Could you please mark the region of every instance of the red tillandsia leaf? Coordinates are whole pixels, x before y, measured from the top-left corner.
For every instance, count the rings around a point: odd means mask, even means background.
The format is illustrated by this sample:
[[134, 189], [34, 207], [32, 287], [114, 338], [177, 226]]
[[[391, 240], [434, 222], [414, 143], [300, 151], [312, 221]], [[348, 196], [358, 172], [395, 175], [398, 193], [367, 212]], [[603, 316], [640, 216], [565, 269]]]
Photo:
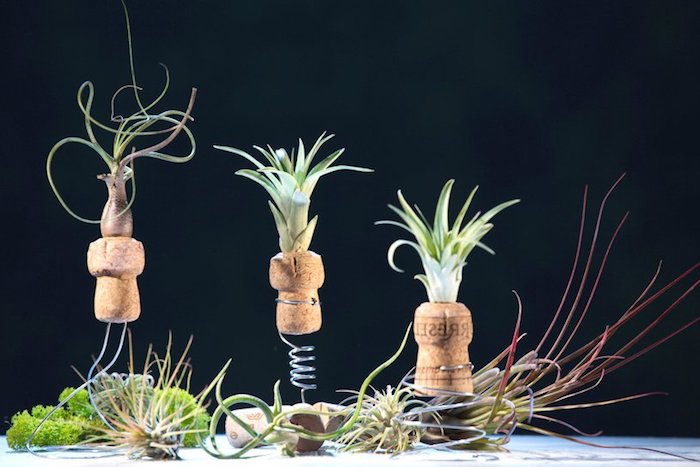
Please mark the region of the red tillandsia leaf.
[[543, 420], [562, 425], [579, 434], [580, 435], [588, 437], [596, 437], [602, 435], [604, 432], [600, 431], [593, 433], [588, 433], [583, 431], [579, 429], [573, 425], [558, 419], [539, 414], [535, 414], [532, 418]]
[[516, 291], [513, 291], [518, 304], [518, 314], [514, 331], [506, 365], [503, 374], [492, 410], [487, 423], [491, 422], [495, 416], [504, 394], [511, 368], [514, 361], [518, 340], [520, 326], [522, 315], [522, 304], [519, 296]]
[[699, 460], [673, 453], [646, 447], [628, 446], [618, 446], [606, 445], [595, 443], [570, 436], [528, 425], [520, 424], [521, 427], [533, 432], [566, 440], [591, 447], [611, 449], [625, 449], [642, 450], [670, 456], [693, 462], [698, 462]]
[[539, 353], [540, 350], [553, 328], [562, 310], [567, 298], [576, 273], [582, 245], [583, 241], [583, 235], [585, 223], [588, 189], [587, 184], [584, 189], [580, 224], [576, 250], [574, 261], [568, 281], [560, 302], [560, 303], [548, 328], [541, 339], [535, 350]]
[[[568, 327], [575, 313], [582, 296], [591, 266], [600, 229], [602, 218], [607, 201], [612, 193], [625, 176], [624, 172], [611, 187], [603, 198], [599, 207], [596, 222], [587, 260], [584, 269], [576, 296], [570, 310], [557, 338], [547, 354], [545, 358], [550, 358], [557, 348], [559, 344], [565, 335]], [[595, 293], [594, 289], [591, 293]]]

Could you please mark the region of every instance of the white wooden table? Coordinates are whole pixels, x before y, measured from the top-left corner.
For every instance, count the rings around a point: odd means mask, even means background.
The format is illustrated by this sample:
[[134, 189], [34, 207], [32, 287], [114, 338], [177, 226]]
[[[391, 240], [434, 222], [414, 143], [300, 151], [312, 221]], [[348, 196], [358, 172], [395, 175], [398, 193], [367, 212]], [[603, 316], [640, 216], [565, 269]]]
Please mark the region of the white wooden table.
[[[542, 436], [516, 435], [508, 446], [509, 453], [475, 453], [464, 451], [440, 451], [426, 449], [393, 457], [383, 455], [361, 454], [319, 455], [285, 458], [278, 455], [274, 449], [258, 449], [253, 451], [254, 455], [261, 454], [256, 458], [236, 461], [232, 460], [226, 461], [212, 458], [200, 449], [186, 449], [181, 451], [182, 461], [172, 463], [173, 467], [206, 466], [218, 466], [237, 462], [242, 465], [307, 466], [419, 466], [423, 467], [438, 466], [454, 466], [462, 463], [513, 466], [539, 466], [546, 465], [594, 467], [599, 466], [613, 467], [635, 465], [648, 467], [655, 466], [671, 467], [700, 464], [644, 450], [628, 449], [606, 449], [589, 447], [566, 441]], [[60, 467], [153, 465], [145, 461], [128, 460], [124, 456], [99, 459], [47, 459], [27, 453], [10, 452], [4, 437], [0, 437], [0, 467]], [[596, 439], [596, 443], [614, 446], [641, 446], [674, 453], [700, 460], [700, 439], [682, 438], [636, 438], [602, 437]], [[159, 466], [165, 465], [158, 461]]]

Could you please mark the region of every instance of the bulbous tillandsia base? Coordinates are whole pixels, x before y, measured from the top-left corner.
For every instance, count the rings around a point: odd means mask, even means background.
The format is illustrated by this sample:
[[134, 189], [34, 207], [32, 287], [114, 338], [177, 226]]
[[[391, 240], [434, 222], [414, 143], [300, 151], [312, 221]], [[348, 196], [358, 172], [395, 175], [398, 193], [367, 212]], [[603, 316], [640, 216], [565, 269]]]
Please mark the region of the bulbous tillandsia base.
[[130, 237], [103, 237], [91, 243], [88, 250], [87, 258], [88, 270], [97, 279], [94, 306], [95, 316], [100, 321], [114, 323], [124, 323], [136, 320], [140, 314], [140, 298], [136, 278], [143, 272], [145, 264], [145, 255], [143, 246], [141, 242]]
[[276, 311], [276, 323], [279, 332], [283, 334], [299, 335], [308, 334], [318, 331], [321, 327], [322, 321], [321, 308], [317, 290], [323, 285], [325, 277], [321, 256], [311, 251], [303, 251], [301, 252], [288, 252], [280, 253], [273, 257], [270, 262], [269, 278], [271, 286], [278, 291]]
[[431, 389], [465, 392], [469, 393], [473, 391], [472, 376], [472, 369], [469, 357], [468, 348], [473, 336], [473, 326], [470, 312], [464, 304], [447, 302], [425, 302], [416, 309], [414, 323], [414, 336], [419, 348], [417, 358], [415, 381], [419, 395], [438, 395], [440, 391], [431, 391]]

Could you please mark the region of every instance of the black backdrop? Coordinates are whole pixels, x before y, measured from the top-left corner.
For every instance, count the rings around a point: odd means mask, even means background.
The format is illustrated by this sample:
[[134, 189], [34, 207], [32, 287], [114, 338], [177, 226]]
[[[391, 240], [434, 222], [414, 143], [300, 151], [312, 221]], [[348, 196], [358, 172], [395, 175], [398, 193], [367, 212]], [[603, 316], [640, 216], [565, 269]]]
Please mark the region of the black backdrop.
[[[594, 335], [626, 309], [664, 259], [660, 285], [700, 259], [698, 244], [698, 117], [700, 65], [700, 5], [696, 2], [229, 2], [130, 1], [139, 82], [152, 97], [163, 81], [159, 61], [169, 65], [173, 82], [164, 106], [184, 108], [191, 86], [199, 87], [192, 128], [200, 145], [194, 161], [182, 166], [147, 160], [138, 165], [140, 185], [134, 210], [136, 235], [147, 247], [147, 269], [140, 279], [143, 314], [132, 326], [138, 356], [150, 341], [161, 349], [172, 330], [178, 351], [193, 333], [194, 387], [201, 388], [230, 356], [234, 359], [224, 392], [251, 392], [270, 400], [273, 381], [286, 380], [287, 350], [275, 334], [273, 292], [267, 284], [268, 259], [277, 251], [277, 237], [262, 188], [232, 174], [246, 162], [212, 149], [213, 143], [248, 148], [257, 143], [290, 148], [300, 136], [309, 144], [325, 129], [338, 135], [327, 148], [347, 147], [343, 162], [376, 168], [375, 174], [338, 173], [321, 180], [312, 200], [312, 212], [321, 215], [312, 248], [324, 256], [327, 280], [321, 291], [325, 319], [322, 331], [299, 342], [317, 344], [319, 389], [311, 398], [337, 400], [336, 388], [357, 388], [366, 373], [393, 352], [425, 291], [412, 277], [420, 264], [411, 252], [399, 252], [398, 260], [411, 274], [394, 274], [385, 262], [386, 247], [402, 232], [372, 223], [387, 216], [397, 188], [430, 212], [444, 180], [456, 177], [455, 204], [479, 183], [475, 206], [483, 209], [517, 196], [523, 203], [501, 214], [486, 241], [498, 254], [474, 253], [466, 267], [460, 297], [473, 311], [476, 335], [470, 351], [477, 366], [486, 362], [509, 342], [517, 310], [511, 288], [519, 291], [524, 303], [524, 350], [537, 341], [558, 303], [574, 254], [583, 186], [589, 183], [592, 207], [622, 172], [629, 174], [611, 199], [600, 237], [605, 240], [627, 208], [632, 212], [612, 253], [580, 338]], [[85, 79], [96, 83], [96, 116], [107, 120], [111, 93], [129, 80], [124, 24], [119, 2], [3, 2], [2, 198], [3, 202], [1, 368], [0, 416], [7, 421], [16, 410], [51, 401], [63, 387], [79, 383], [70, 365], [85, 371], [99, 348], [104, 328], [91, 314], [94, 280], [85, 269], [87, 244], [98, 236], [98, 227], [75, 222], [60, 208], [45, 179], [44, 164], [50, 146], [66, 135], [85, 136], [74, 93]], [[700, 348], [696, 326], [605, 380], [600, 387], [579, 400], [596, 400], [647, 391], [668, 391], [671, 395], [566, 414], [566, 419], [587, 430], [603, 429], [607, 434], [700, 436], [696, 375]], [[104, 196], [98, 157], [79, 149], [58, 155], [56, 173], [68, 200], [81, 212], [98, 216]], [[691, 294], [660, 329], [659, 337], [698, 316], [698, 293]], [[414, 363], [416, 347], [412, 341], [397, 363], [378, 378], [377, 385], [395, 384]], [[670, 295], [646, 315], [647, 321], [673, 300]], [[285, 382], [283, 395], [292, 403], [299, 395]], [[640, 327], [633, 326], [622, 338], [630, 339]]]

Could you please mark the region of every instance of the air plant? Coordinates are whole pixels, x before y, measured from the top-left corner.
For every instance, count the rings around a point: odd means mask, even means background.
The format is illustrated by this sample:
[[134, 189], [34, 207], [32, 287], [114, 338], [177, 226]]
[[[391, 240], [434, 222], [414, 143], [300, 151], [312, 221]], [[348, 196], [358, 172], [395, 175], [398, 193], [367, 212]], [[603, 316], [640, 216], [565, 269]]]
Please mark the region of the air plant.
[[[367, 390], [374, 378], [397, 359], [403, 350], [410, 330], [409, 326], [397, 351], [388, 359], [376, 368], [366, 377], [357, 393], [357, 399], [353, 407], [347, 407], [340, 411], [331, 413], [324, 411], [300, 407], [284, 408], [279, 390], [279, 380], [274, 386], [272, 407], [256, 396], [242, 394], [234, 395], [224, 399], [220, 391], [230, 360], [226, 364], [200, 397], [200, 402], [213, 390], [216, 397], [217, 405], [211, 417], [208, 437], [201, 436], [200, 444], [207, 453], [219, 459], [241, 458], [256, 447], [276, 444], [284, 455], [293, 455], [300, 438], [321, 443], [325, 441], [337, 440], [363, 423], [361, 419]], [[253, 438], [244, 447], [232, 453], [228, 453], [221, 449], [216, 438], [216, 432], [220, 421], [223, 416], [229, 416]], [[293, 422], [298, 416], [331, 417], [342, 417], [343, 421], [337, 428], [328, 430], [324, 433], [310, 430]], [[249, 405], [261, 411], [267, 423], [266, 427], [260, 432], [255, 431], [250, 425], [240, 418], [232, 408], [238, 405]]]
[[264, 163], [242, 150], [225, 146], [214, 146], [215, 148], [241, 156], [253, 164], [256, 169], [240, 169], [236, 174], [252, 180], [262, 186], [271, 198], [268, 202], [278, 231], [280, 252], [270, 260], [270, 284], [278, 293], [276, 312], [276, 320], [278, 331], [283, 334], [301, 335], [316, 332], [321, 328], [322, 318], [318, 290], [323, 284], [325, 275], [321, 256], [309, 250], [319, 216], [308, 219], [311, 196], [320, 178], [333, 172], [345, 170], [370, 173], [371, 169], [345, 165], [332, 165], [343, 153], [345, 149], [338, 149], [313, 166], [313, 161], [323, 145], [334, 136], [323, 132], [308, 152], [300, 138], [298, 148], [291, 151], [291, 157], [285, 149], [274, 150], [268, 145], [267, 149], [254, 146], [263, 156]]
[[[145, 258], [143, 245], [133, 238], [133, 221], [131, 209], [136, 193], [134, 162], [140, 158], [152, 158], [178, 163], [188, 162], [194, 155], [196, 146], [194, 137], [187, 125], [192, 119], [191, 114], [197, 90], [193, 88], [185, 111], [171, 110], [156, 113], [151, 110], [162, 100], [168, 89], [170, 79], [168, 69], [163, 65], [165, 72], [165, 85], [159, 95], [151, 102], [144, 106], [135, 74], [130, 24], [126, 4], [122, 1], [127, 31], [131, 78], [131, 84], [119, 88], [112, 97], [111, 125], [102, 123], [92, 115], [94, 95], [94, 85], [89, 80], [79, 87], [77, 96], [78, 106], [83, 115], [87, 139], [73, 136], [58, 141], [49, 152], [46, 163], [46, 171], [49, 183], [59, 202], [70, 215], [83, 222], [99, 224], [102, 237], [91, 244], [88, 253], [88, 269], [97, 280], [95, 295], [95, 315], [98, 320], [110, 323], [126, 323], [136, 320], [140, 314], [140, 298], [136, 278], [144, 270]], [[90, 219], [80, 216], [69, 207], [59, 191], [53, 176], [53, 161], [58, 151], [70, 144], [84, 146], [93, 150], [107, 166], [107, 172], [96, 177], [105, 182], [108, 195], [100, 219]], [[115, 114], [115, 101], [120, 92], [128, 89], [132, 90], [138, 110], [126, 117]], [[177, 156], [163, 152], [182, 132], [187, 136], [191, 149], [187, 155]], [[95, 133], [96, 128], [114, 135], [111, 151], [107, 150], [99, 143]], [[137, 149], [144, 137], [152, 138], [162, 136], [161, 141]], [[127, 197], [127, 185], [130, 181], [131, 197]]]
[[[352, 412], [355, 408], [360, 407], [360, 415], [352, 428], [334, 441], [342, 445], [341, 451], [354, 452], [368, 452], [395, 454], [409, 450], [419, 441], [426, 430], [420, 424], [412, 423], [425, 420], [414, 412], [414, 408], [427, 408], [430, 404], [415, 397], [415, 391], [408, 386], [398, 387], [387, 386], [384, 391], [375, 390], [374, 396], [366, 395], [361, 402], [356, 401], [348, 407]], [[426, 419], [433, 418], [436, 423], [439, 417], [429, 414]]]
[[331, 166], [344, 152], [344, 148], [335, 151], [313, 166], [313, 161], [323, 144], [330, 140], [334, 135], [328, 135], [324, 132], [307, 153], [303, 142], [300, 138], [298, 149], [292, 148], [291, 155], [284, 149], [273, 150], [268, 144], [267, 149], [258, 146], [254, 146], [264, 157], [263, 163], [247, 152], [232, 147], [215, 145], [216, 149], [236, 154], [243, 157], [254, 165], [256, 169], [239, 169], [236, 174], [255, 181], [267, 191], [271, 198], [268, 202], [279, 234], [279, 245], [282, 252], [308, 251], [319, 216], [308, 219], [311, 196], [317, 183], [321, 177], [333, 172], [345, 170], [361, 172], [372, 172], [372, 169], [346, 165]]
[[429, 222], [418, 206], [411, 207], [399, 189], [398, 194], [400, 207], [389, 205], [390, 209], [398, 215], [401, 221], [385, 220], [375, 223], [398, 226], [414, 236], [415, 241], [401, 239], [392, 243], [388, 250], [387, 256], [390, 267], [398, 272], [405, 272], [396, 266], [394, 259], [396, 250], [403, 245], [412, 247], [419, 254], [425, 273], [413, 276], [424, 285], [430, 302], [457, 302], [458, 291], [462, 278], [462, 271], [467, 259], [476, 246], [494, 255], [493, 250], [480, 241], [494, 226], [489, 222], [493, 217], [508, 207], [518, 203], [517, 199], [502, 203], [482, 214], [478, 211], [467, 223], [463, 225], [467, 213], [478, 186], [473, 189], [455, 219], [451, 226], [448, 219], [450, 194], [455, 180], [451, 179], [446, 182], [439, 196], [433, 222]]
[[[51, 187], [59, 202], [70, 215], [83, 222], [95, 224], [100, 223], [103, 236], [130, 236], [133, 228], [130, 209], [135, 197], [134, 161], [139, 158], [146, 157], [177, 163], [187, 162], [194, 156], [196, 145], [194, 137], [186, 123], [193, 120], [191, 114], [197, 90], [193, 87], [186, 111], [170, 110], [155, 113], [151, 110], [163, 99], [169, 87], [170, 77], [167, 67], [161, 63], [165, 72], [165, 83], [163, 89], [155, 99], [146, 105], [142, 101], [140, 93], [143, 89], [137, 84], [134, 66], [130, 23], [126, 6], [122, 0], [126, 21], [131, 75], [132, 83], [119, 88], [111, 98], [111, 125], [103, 124], [91, 114], [95, 92], [93, 82], [85, 81], [78, 89], [77, 98], [78, 106], [83, 115], [87, 138], [75, 137], [67, 137], [56, 143], [49, 152], [46, 164], [47, 176]], [[68, 144], [76, 144], [85, 146], [93, 150], [106, 164], [108, 172], [97, 177], [106, 183], [108, 191], [108, 199], [100, 220], [89, 219], [79, 215], [70, 208], [61, 195], [53, 178], [52, 165], [57, 151]], [[126, 89], [132, 89], [138, 110], [126, 117], [115, 113], [115, 103], [119, 94]], [[183, 156], [172, 155], [160, 152], [183, 132], [188, 138], [191, 148], [188, 154]], [[111, 152], [104, 148], [98, 141], [95, 135], [95, 127], [114, 135]], [[151, 136], [168, 135], [159, 142], [137, 150], [136, 143], [143, 137]], [[126, 186], [127, 182], [131, 183], [132, 191], [130, 199], [127, 199]], [[166, 124], [165, 128], [157, 129], [158, 124]]]
[[[570, 399], [585, 394], [599, 386], [610, 373], [630, 363], [699, 321], [699, 316], [669, 334], [641, 347], [642, 340], [658, 326], [700, 283], [697, 279], [647, 325], [631, 339], [611, 347], [615, 334], [637, 318], [661, 297], [665, 295], [699, 267], [700, 263], [695, 264], [655, 292], [651, 291], [659, 275], [661, 264], [639, 296], [615, 321], [584, 345], [576, 349], [570, 347], [590, 308], [614, 242], [629, 213], [622, 217], [610, 238], [595, 273], [593, 265], [605, 204], [622, 177], [611, 188], [601, 202], [587, 257], [582, 272], [579, 266], [581, 260], [588, 188], [584, 190], [583, 205], [578, 241], [572, 269], [560, 303], [545, 333], [534, 349], [517, 355], [518, 345], [523, 337], [520, 332], [522, 306], [518, 297], [518, 315], [511, 343], [506, 349], [473, 375], [474, 395], [442, 395], [429, 402], [434, 406], [445, 405], [445, 409], [439, 411], [441, 423], [456, 429], [431, 428], [423, 438], [427, 443], [450, 442], [464, 438], [461, 445], [467, 448], [497, 447], [507, 443], [516, 428], [538, 433], [560, 437], [595, 446], [600, 446], [541, 426], [541, 422], [559, 425], [569, 430], [575, 435], [595, 436], [601, 433], [589, 434], [550, 414], [571, 410], [608, 405], [659, 394], [652, 392], [628, 395], [614, 399], [590, 402], [569, 403]], [[584, 291], [590, 280], [594, 281], [585, 295]], [[573, 284], [578, 274], [578, 285]]]
[[423, 265], [424, 273], [415, 276], [425, 287], [430, 301], [420, 305], [415, 312], [414, 334], [419, 347], [416, 366], [415, 381], [420, 388], [421, 394], [434, 394], [435, 390], [447, 390], [465, 392], [472, 392], [471, 369], [468, 348], [474, 334], [470, 310], [463, 304], [457, 302], [458, 291], [467, 257], [477, 247], [493, 254], [493, 250], [482, 243], [482, 238], [494, 227], [489, 221], [504, 209], [520, 201], [516, 199], [502, 203], [483, 214], [479, 211], [465, 224], [466, 215], [478, 187], [474, 188], [460, 210], [454, 222], [449, 224], [449, 201], [454, 180], [448, 180], [443, 187], [438, 199], [433, 222], [429, 222], [418, 206], [412, 208], [399, 189], [398, 196], [400, 207], [389, 206], [399, 217], [401, 221], [387, 220], [376, 223], [398, 226], [413, 235], [415, 240], [398, 239], [390, 245], [387, 255], [389, 266], [399, 272], [404, 272], [395, 265], [394, 256], [397, 249], [402, 246], [409, 246], [417, 252]]
[[142, 372], [135, 369], [130, 339], [130, 357], [128, 373], [124, 375], [117, 374], [109, 375], [102, 373], [97, 376], [92, 384], [94, 404], [105, 424], [99, 435], [87, 441], [99, 446], [125, 450], [130, 458], [177, 459], [179, 447], [196, 445], [196, 433], [205, 431], [210, 417], [200, 400], [190, 394], [191, 366], [187, 360], [187, 354], [192, 342], [191, 337], [179, 359], [174, 364], [171, 351], [172, 341], [171, 336], [162, 357], [149, 346]]

